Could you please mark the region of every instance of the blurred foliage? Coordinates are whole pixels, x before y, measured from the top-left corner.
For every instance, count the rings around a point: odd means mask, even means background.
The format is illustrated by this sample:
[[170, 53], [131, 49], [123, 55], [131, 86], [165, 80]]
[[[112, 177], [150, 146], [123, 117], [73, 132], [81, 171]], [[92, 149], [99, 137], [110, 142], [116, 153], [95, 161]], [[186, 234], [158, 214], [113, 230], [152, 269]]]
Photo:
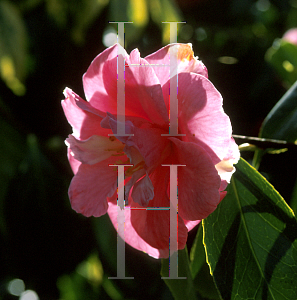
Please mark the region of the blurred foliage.
[[275, 68], [279, 75], [287, 86], [290, 87], [297, 79], [297, 45], [292, 44], [283, 40], [276, 40], [271, 48], [267, 51], [266, 56], [267, 61]]
[[[169, 289], [160, 277], [161, 263], [126, 245], [126, 271], [134, 280], [108, 280], [116, 274], [116, 233], [107, 216], [87, 219], [72, 211], [68, 200], [67, 191], [72, 175], [66, 156], [66, 151], [63, 140], [72, 131], [63, 114], [60, 103], [63, 90], [67, 85], [83, 97], [81, 77], [94, 57], [107, 47], [105, 40], [108, 33], [116, 34], [116, 26], [108, 21], [133, 21], [125, 26], [125, 44], [128, 52], [137, 47], [143, 56], [150, 54], [169, 42], [169, 25], [161, 23], [167, 21], [187, 21], [178, 25], [178, 42], [192, 43], [195, 52], [208, 68], [210, 78], [224, 98], [224, 108], [232, 122], [234, 133], [244, 135], [257, 136], [261, 125], [266, 116], [296, 78], [296, 48], [280, 39], [286, 30], [297, 25], [297, 0], [247, 0], [243, 1], [191, 0], [129, 0], [125, 1], [115, 0], [0, 0], [0, 193], [0, 299], [18, 299], [8, 291], [9, 284], [15, 277], [23, 280], [26, 289], [35, 290], [41, 299], [158, 299], [173, 299]], [[259, 171], [264, 174], [286, 199], [292, 199], [292, 207], [296, 207], [296, 151], [290, 150], [277, 156], [263, 155]], [[206, 283], [211, 284], [203, 250], [200, 230], [195, 241], [195, 231], [189, 234], [188, 249], [193, 243], [202, 255], [200, 260], [191, 261], [191, 274], [196, 290], [203, 299], [218, 299], [217, 293], [207, 293]], [[251, 162], [252, 154], [244, 153], [245, 158]]]
[[14, 93], [20, 96], [25, 94], [25, 87], [22, 81], [26, 78], [27, 72], [27, 68], [26, 63], [28, 47], [27, 48], [28, 38], [24, 21], [20, 12], [16, 6], [7, 1], [0, 1], [0, 72], [1, 78]]

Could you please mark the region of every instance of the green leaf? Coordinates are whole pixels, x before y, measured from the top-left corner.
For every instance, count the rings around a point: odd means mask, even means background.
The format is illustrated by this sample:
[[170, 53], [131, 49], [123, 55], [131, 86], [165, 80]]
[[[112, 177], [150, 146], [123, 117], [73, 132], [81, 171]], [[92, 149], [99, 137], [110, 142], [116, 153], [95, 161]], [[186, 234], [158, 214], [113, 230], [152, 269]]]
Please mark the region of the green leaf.
[[[273, 108], [264, 120], [258, 137], [265, 138], [283, 140], [294, 144], [297, 140], [297, 80], [294, 85], [289, 89]], [[256, 168], [258, 168], [261, 158], [265, 152], [261, 150], [255, 152], [253, 164]], [[286, 145], [283, 146], [286, 147]]]
[[[168, 0], [151, 0], [150, 2], [149, 0], [150, 7], [150, 11], [152, 19], [156, 24], [158, 26], [159, 26], [162, 31], [162, 40], [163, 45], [169, 44], [170, 42], [170, 28], [169, 24], [165, 24], [161, 22], [180, 22], [184, 19], [181, 12], [175, 2], [176, 1]], [[177, 26], [182, 26], [182, 24], [181, 24]]]
[[105, 7], [109, 4], [109, 0], [79, 0], [75, 1], [61, 0], [47, 0], [46, 5], [48, 14], [53, 18], [59, 27], [66, 29], [66, 31], [70, 33], [72, 38], [75, 43], [79, 45], [84, 45], [87, 31], [100, 15]]
[[26, 90], [23, 82], [27, 74], [26, 61], [27, 63], [27, 50], [28, 39], [26, 29], [18, 7], [9, 1], [0, 1], [0, 73], [0, 77], [11, 90], [15, 94], [19, 96], [24, 95]]
[[195, 288], [203, 298], [212, 299], [218, 300], [221, 298], [214, 283], [213, 277], [210, 273], [209, 267], [206, 262], [206, 257], [203, 242], [203, 229], [201, 225], [200, 225], [193, 245], [191, 250], [190, 257], [191, 262], [190, 264], [190, 268]]
[[237, 169], [228, 188], [228, 194], [215, 211], [203, 221], [204, 235], [204, 241], [206, 248], [207, 260], [209, 264], [217, 286], [224, 299], [297, 299], [297, 223], [292, 211], [279, 194], [261, 175], [246, 162], [241, 159], [237, 165]]
[[297, 139], [297, 80], [295, 83], [276, 104], [267, 116], [263, 122], [260, 132], [260, 137], [265, 138], [270, 138], [284, 140], [288, 142], [294, 143]]
[[201, 225], [199, 225], [198, 231], [194, 242], [191, 250], [190, 257], [191, 262], [190, 267], [192, 277], [195, 278], [198, 273], [202, 267], [206, 260], [205, 252], [203, 244], [203, 230]]
[[297, 214], [297, 180], [296, 180], [293, 190], [291, 199], [290, 203], [290, 207], [291, 207], [295, 215]]
[[[169, 288], [175, 300], [194, 299], [192, 300], [198, 299], [194, 288], [193, 283], [191, 272], [189, 266], [189, 260], [187, 251], [187, 248], [178, 251], [178, 277], [185, 277], [188, 279], [164, 279], [165, 283]], [[169, 277], [169, 259], [162, 259], [161, 276], [164, 277]]]
[[273, 45], [267, 52], [265, 57], [268, 62], [273, 66], [279, 75], [289, 87], [297, 80], [297, 46], [286, 41], [282, 40], [276, 40]]
[[[142, 37], [145, 28], [148, 24], [149, 20], [149, 16], [148, 5], [146, 0], [130, 0], [126, 1], [118, 0], [111, 0], [109, 8], [109, 20], [116, 22], [134, 22], [131, 24], [125, 24], [125, 46], [126, 46]], [[114, 24], [116, 31], [118, 30], [117, 25], [118, 24]]]

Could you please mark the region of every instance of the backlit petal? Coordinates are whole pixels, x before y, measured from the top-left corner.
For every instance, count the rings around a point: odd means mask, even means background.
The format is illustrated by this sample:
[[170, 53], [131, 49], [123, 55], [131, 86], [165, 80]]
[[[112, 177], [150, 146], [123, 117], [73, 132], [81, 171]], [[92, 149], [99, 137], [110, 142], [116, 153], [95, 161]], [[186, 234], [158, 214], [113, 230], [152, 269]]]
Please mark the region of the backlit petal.
[[[81, 164], [71, 182], [69, 189], [69, 196], [72, 208], [77, 212], [82, 214], [88, 217], [93, 216], [98, 217], [106, 213], [108, 208], [107, 197], [111, 197], [117, 189], [117, 169], [108, 164], [114, 164], [116, 160], [113, 157], [93, 165]], [[124, 159], [124, 157], [119, 157], [119, 159]]]
[[66, 143], [68, 143], [71, 150], [75, 159], [85, 164], [93, 165], [106, 159], [112, 156], [115, 156], [123, 153], [124, 145], [118, 140], [114, 137], [106, 137], [94, 135], [88, 139], [83, 141], [77, 140], [74, 136], [70, 135], [66, 140]]
[[185, 165], [185, 166], [178, 167], [178, 199], [179, 215], [186, 220], [200, 220], [208, 216], [212, 212], [214, 211], [220, 200], [219, 189], [221, 180], [210, 158], [202, 147], [190, 142], [183, 142], [175, 138], [170, 138], [175, 146], [174, 152], [175, 151], [177, 159], [177, 163]]
[[191, 72], [199, 74], [206, 77], [208, 76], [207, 70], [203, 63], [195, 58], [193, 54], [192, 48], [190, 44], [170, 44], [151, 54], [145, 57], [145, 60], [149, 62], [153, 68], [162, 86], [169, 80], [170, 76], [170, 47], [177, 47], [178, 69], [178, 73], [183, 72]]
[[100, 126], [100, 121], [101, 123], [103, 113], [97, 110], [90, 106], [90, 104], [85, 101], [70, 89], [66, 88], [64, 92], [66, 99], [62, 101], [62, 106], [67, 119], [73, 129], [73, 135], [77, 138], [82, 139], [86, 139], [93, 135], [107, 136], [112, 131], [109, 129], [105, 129]]

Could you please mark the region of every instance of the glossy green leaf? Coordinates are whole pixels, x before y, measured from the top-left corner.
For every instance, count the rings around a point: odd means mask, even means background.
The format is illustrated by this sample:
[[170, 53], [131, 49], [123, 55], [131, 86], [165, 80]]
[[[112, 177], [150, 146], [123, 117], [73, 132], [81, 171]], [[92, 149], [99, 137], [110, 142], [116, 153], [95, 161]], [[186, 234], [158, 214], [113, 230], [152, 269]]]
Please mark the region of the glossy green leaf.
[[[194, 288], [193, 283], [191, 272], [189, 266], [189, 260], [187, 250], [187, 248], [178, 251], [178, 277], [186, 277], [186, 279], [164, 279], [165, 283], [169, 288], [175, 300], [194, 299], [192, 300], [198, 299]], [[169, 277], [169, 259], [162, 259], [162, 263], [161, 274], [162, 277]]]
[[204, 248], [203, 243], [203, 230], [201, 225], [199, 225], [199, 226], [196, 237], [191, 250], [190, 257], [190, 262], [191, 260], [190, 266], [192, 277], [195, 278], [198, 273], [206, 260]]
[[297, 46], [283, 40], [277, 40], [271, 48], [267, 51], [266, 56], [266, 60], [274, 67], [278, 74], [284, 81], [288, 86], [292, 85], [297, 79]]
[[295, 186], [294, 186], [291, 199], [290, 204], [290, 206], [294, 212], [295, 215], [297, 215], [297, 179], [295, 182]]
[[214, 283], [213, 277], [210, 273], [209, 267], [206, 262], [206, 258], [205, 251], [203, 243], [203, 229], [201, 225], [200, 225], [193, 245], [191, 250], [190, 257], [191, 262], [190, 263], [190, 268], [195, 288], [198, 293], [203, 297], [207, 299], [220, 300], [221, 298]]
[[278, 102], [267, 116], [264, 121], [262, 125], [260, 133], [260, 137], [265, 138], [279, 139], [294, 143], [297, 139], [297, 80], [295, 83], [285, 94]]
[[213, 213], [203, 221], [204, 237], [207, 258], [210, 268], [223, 299], [297, 299], [297, 223], [292, 211], [279, 194], [261, 175], [246, 162], [242, 158], [237, 165], [237, 169], [228, 188], [228, 194]]
[[[283, 140], [294, 144], [297, 140], [297, 80], [294, 85], [289, 89], [273, 108], [267, 116], [263, 122], [259, 135], [259, 137], [264, 138]], [[258, 169], [262, 155], [263, 157], [264, 151], [262, 150], [257, 150], [255, 153], [253, 164]], [[286, 146], [284, 144], [284, 149]]]

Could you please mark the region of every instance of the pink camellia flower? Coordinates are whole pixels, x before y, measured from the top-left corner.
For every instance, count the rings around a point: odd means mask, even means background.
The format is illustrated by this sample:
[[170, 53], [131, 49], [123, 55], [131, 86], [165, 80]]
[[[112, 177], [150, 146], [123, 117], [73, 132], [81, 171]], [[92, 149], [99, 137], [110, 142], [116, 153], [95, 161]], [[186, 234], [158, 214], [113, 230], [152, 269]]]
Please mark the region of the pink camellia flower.
[[297, 45], [297, 28], [292, 28], [290, 29], [286, 32], [285, 33], [282, 38], [282, 39], [287, 41], [293, 44]]
[[[188, 231], [213, 212], [226, 193], [225, 189], [234, 170], [233, 164], [239, 160], [239, 150], [231, 136], [232, 130], [230, 120], [223, 110], [221, 95], [207, 78], [207, 69], [194, 55], [190, 44], [171, 44], [142, 59], [138, 50], [133, 50], [129, 56], [122, 48], [125, 55], [125, 125], [125, 132], [134, 136], [108, 136], [117, 131], [117, 58], [119, 45], [116, 44], [104, 51], [95, 58], [82, 78], [87, 101], [83, 100], [67, 87], [64, 92], [66, 98], [62, 103], [65, 114], [73, 129], [73, 134], [66, 139], [69, 161], [75, 175], [68, 190], [72, 208], [83, 215], [99, 217], [107, 212], [113, 224], [117, 229], [117, 168], [108, 166], [114, 164], [132, 164], [132, 167], [126, 167], [125, 176], [125, 198], [128, 203], [125, 209], [125, 241], [133, 247], [157, 258], [169, 256], [169, 235], [170, 215], [168, 210], [129, 209], [129, 208], [170, 207], [169, 190], [170, 168], [161, 164], [181, 164], [187, 166], [178, 168], [178, 249], [184, 249], [187, 239]], [[170, 47], [176, 47], [178, 62], [178, 131], [185, 136], [172, 137], [162, 135], [169, 133], [169, 105], [170, 67], [169, 52]]]

